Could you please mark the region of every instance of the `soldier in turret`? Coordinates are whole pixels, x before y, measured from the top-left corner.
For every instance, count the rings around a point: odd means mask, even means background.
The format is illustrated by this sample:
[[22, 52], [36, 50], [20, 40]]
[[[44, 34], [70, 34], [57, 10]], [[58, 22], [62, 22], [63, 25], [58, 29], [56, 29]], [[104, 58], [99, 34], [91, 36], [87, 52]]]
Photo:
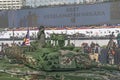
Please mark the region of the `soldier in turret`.
[[39, 29], [38, 34], [37, 32], [38, 43], [39, 41], [38, 46], [40, 48], [45, 46], [45, 35], [44, 30], [45, 30], [44, 26], [40, 26]]

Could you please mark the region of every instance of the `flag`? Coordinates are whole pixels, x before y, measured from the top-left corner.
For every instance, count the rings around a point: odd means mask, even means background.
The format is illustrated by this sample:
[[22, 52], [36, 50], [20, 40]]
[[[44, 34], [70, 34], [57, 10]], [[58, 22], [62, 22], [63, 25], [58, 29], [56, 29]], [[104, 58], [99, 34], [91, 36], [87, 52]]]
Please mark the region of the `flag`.
[[24, 45], [29, 46], [30, 44], [30, 38], [29, 34], [29, 30], [28, 28], [26, 36], [24, 37], [22, 45]]

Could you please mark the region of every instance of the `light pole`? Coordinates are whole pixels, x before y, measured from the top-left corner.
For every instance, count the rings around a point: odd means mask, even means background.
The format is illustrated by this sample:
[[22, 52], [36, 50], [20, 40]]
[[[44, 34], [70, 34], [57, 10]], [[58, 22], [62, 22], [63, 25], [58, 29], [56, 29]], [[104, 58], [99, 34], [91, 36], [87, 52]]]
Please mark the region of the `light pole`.
[[13, 8], [14, 10], [13, 5], [13, 0], [12, 1], [12, 5], [11, 3], [12, 11], [12, 23], [13, 31], [12, 29], [13, 33], [13, 46], [15, 42], [14, 37], [15, 36], [14, 31], [14, 13]]
[[[75, 14], [76, 10], [75, 12], [76, 9], [74, 9], [73, 22], [74, 22], [74, 27], [73, 25], [74, 31], [74, 35], [76, 35], [75, 32], [75, 27], [74, 29], [75, 25]], [[76, 3], [75, 0], [74, 1], [74, 8], [75, 8]], [[74, 46], [75, 44], [75, 38], [74, 40]]]

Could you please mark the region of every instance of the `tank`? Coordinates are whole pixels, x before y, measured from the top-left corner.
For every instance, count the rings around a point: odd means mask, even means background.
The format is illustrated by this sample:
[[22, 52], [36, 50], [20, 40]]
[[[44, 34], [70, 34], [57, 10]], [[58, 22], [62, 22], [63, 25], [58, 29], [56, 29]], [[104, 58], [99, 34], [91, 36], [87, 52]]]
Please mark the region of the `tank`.
[[[82, 48], [78, 47], [75, 47], [72, 43], [71, 45], [70, 40], [66, 41], [69, 42], [65, 45], [66, 34], [51, 34], [49, 39], [45, 41], [40, 41], [46, 39], [41, 39], [44, 34], [43, 30], [42, 28], [38, 34], [39, 39], [30, 43], [32, 44], [29, 46], [21, 46], [13, 45], [15, 46], [5, 48], [5, 53], [10, 60], [11, 58], [11, 62], [23, 64], [28, 67], [34, 70], [39, 71], [43, 71], [46, 73], [42, 75], [38, 75], [39, 79], [42, 80], [115, 80], [120, 80], [119, 73], [119, 67], [120, 66], [116, 65], [107, 64], [107, 62], [103, 61], [103, 63], [96, 62], [93, 60], [91, 60], [88, 54], [83, 53]], [[105, 49], [103, 52], [109, 52]]]

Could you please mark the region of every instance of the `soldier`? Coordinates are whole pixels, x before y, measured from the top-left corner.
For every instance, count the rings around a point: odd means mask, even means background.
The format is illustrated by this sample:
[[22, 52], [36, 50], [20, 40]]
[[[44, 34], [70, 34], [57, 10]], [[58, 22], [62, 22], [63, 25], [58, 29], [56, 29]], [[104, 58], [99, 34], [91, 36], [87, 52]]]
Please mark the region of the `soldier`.
[[119, 49], [120, 47], [120, 33], [118, 33], [117, 38], [117, 43]]
[[111, 48], [108, 52], [108, 61], [109, 59], [108, 63], [110, 64], [114, 64], [114, 58], [115, 52], [113, 48]]
[[107, 46], [107, 49], [115, 48], [116, 47], [115, 43], [113, 39], [115, 38], [114, 33], [113, 31], [112, 34], [111, 34], [109, 39], [110, 39]]
[[110, 36], [110, 41], [109, 41], [107, 46], [108, 52], [108, 63], [110, 64], [114, 64], [114, 58], [115, 52], [116, 44], [113, 39], [114, 39], [115, 35], [114, 37], [114, 32], [112, 32], [112, 34]]
[[39, 29], [38, 34], [37, 32], [38, 43], [39, 41], [38, 46], [40, 48], [41, 48], [45, 46], [45, 35], [44, 30], [45, 30], [44, 26], [40, 26]]

